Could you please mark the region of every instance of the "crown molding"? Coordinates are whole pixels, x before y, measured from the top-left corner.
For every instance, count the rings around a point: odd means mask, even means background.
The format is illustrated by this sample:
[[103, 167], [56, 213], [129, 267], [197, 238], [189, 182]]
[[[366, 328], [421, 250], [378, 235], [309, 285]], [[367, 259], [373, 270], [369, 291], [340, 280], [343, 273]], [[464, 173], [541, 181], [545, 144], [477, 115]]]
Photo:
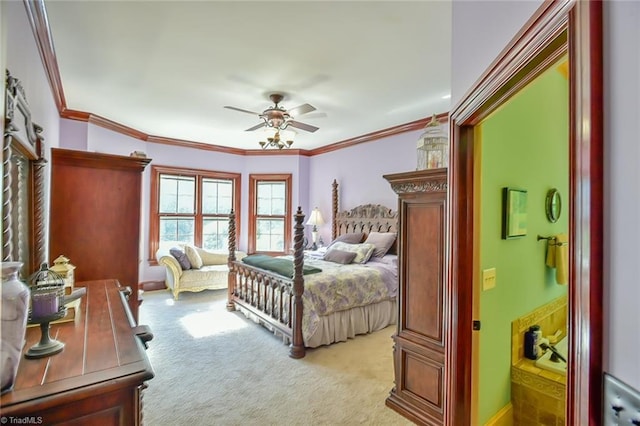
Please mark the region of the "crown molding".
[[251, 149], [244, 151], [246, 156], [264, 156], [285, 155], [308, 156], [312, 156], [311, 151], [302, 149], [263, 149]]
[[190, 148], [225, 153], [239, 155], [247, 155], [246, 150], [218, 145], [204, 143], [164, 137], [158, 136], [147, 136], [144, 140], [148, 142]]
[[[241, 149], [199, 142], [183, 140], [159, 136], [152, 136], [140, 131], [92, 113], [68, 109], [66, 103], [47, 15], [44, 0], [24, 0], [25, 6], [37, 45], [60, 117], [80, 121], [88, 122], [118, 133], [148, 142], [240, 155], [255, 156], [287, 155], [314, 156], [377, 140], [399, 134], [424, 128], [431, 121], [431, 116], [408, 123], [384, 129], [310, 150], [293, 149], [281, 150]], [[449, 112], [435, 115], [441, 123], [448, 122]]]
[[59, 112], [63, 111], [67, 107], [54, 48], [44, 0], [24, 0], [25, 9], [31, 26], [38, 49], [52, 92], [53, 98]]
[[90, 114], [88, 121], [90, 123], [118, 133], [126, 135], [137, 139], [144, 140], [148, 138], [147, 134], [132, 128], [113, 121], [105, 118], [98, 115]]
[[[311, 156], [323, 154], [330, 152], [364, 143], [373, 141], [403, 133], [422, 129], [432, 120], [432, 115], [412, 122], [384, 129], [349, 139], [311, 150]], [[436, 118], [440, 123], [444, 123], [448, 122], [449, 112], [436, 114]]]

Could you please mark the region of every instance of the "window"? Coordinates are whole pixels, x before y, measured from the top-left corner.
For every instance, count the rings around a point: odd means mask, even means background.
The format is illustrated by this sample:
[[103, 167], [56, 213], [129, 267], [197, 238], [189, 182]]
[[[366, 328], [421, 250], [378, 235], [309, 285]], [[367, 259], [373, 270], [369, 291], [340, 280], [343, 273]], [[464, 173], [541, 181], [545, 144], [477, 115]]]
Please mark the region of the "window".
[[151, 184], [150, 260], [155, 260], [155, 252], [164, 244], [171, 245], [177, 242], [192, 244], [210, 250], [226, 250], [228, 246], [228, 216], [232, 208], [236, 211], [236, 219], [239, 223], [239, 208], [240, 174], [158, 166], [153, 166]]
[[284, 254], [290, 250], [292, 234], [291, 229], [292, 225], [291, 202], [291, 174], [284, 175], [250, 175], [250, 186], [249, 249], [250, 253], [259, 252], [271, 254]]

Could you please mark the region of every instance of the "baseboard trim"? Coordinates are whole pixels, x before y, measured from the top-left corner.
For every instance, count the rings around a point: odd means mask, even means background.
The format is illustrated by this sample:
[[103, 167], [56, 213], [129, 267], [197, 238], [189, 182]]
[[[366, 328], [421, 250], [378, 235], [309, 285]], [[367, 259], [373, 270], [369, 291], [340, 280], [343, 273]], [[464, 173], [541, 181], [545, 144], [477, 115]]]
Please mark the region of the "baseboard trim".
[[490, 419], [485, 424], [485, 426], [513, 426], [513, 406], [510, 402], [500, 410]]
[[145, 291], [150, 291], [167, 289], [164, 281], [146, 281], [144, 282], [139, 283], [139, 288]]

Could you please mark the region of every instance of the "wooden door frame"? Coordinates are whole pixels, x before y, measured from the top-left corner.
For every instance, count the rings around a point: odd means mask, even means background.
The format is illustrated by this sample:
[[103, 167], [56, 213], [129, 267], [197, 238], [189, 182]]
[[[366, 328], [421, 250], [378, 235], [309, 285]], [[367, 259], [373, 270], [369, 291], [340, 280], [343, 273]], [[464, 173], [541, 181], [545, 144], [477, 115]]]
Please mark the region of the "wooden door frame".
[[570, 236], [569, 257], [570, 283], [568, 291], [568, 323], [570, 350], [567, 383], [566, 424], [597, 425], [602, 420], [603, 322], [602, 286], [603, 218], [602, 199], [603, 177], [603, 94], [602, 1], [561, 0], [544, 2], [523, 28], [452, 111], [450, 118], [451, 141], [449, 185], [450, 225], [449, 268], [447, 292], [451, 296], [446, 303], [452, 326], [448, 331], [447, 364], [448, 382], [445, 424], [469, 424], [474, 416], [471, 411], [472, 389], [472, 322], [473, 318], [474, 192], [474, 150], [474, 128], [478, 123], [549, 66], [560, 48], [554, 45], [566, 31], [565, 51], [569, 54], [569, 109], [570, 181], [569, 224]]

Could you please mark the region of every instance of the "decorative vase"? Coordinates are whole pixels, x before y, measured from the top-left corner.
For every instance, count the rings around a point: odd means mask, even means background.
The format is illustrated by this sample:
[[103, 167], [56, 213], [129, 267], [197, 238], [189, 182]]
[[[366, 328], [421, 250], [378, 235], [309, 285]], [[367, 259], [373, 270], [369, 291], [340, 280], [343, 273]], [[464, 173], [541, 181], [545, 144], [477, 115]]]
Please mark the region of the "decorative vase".
[[1, 345], [0, 349], [1, 363], [1, 392], [3, 393], [12, 389], [14, 385], [24, 343], [28, 312], [30, 289], [18, 278], [23, 262], [2, 262], [2, 285], [1, 290], [2, 300], [1, 323]]

